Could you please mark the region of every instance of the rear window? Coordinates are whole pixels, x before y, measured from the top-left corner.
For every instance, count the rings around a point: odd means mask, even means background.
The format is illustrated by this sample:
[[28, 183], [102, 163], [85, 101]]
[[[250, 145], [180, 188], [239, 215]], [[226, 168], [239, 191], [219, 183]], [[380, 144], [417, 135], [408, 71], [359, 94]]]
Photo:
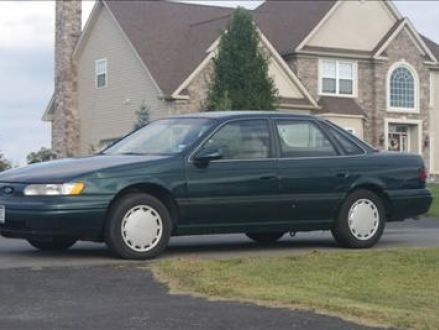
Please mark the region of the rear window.
[[356, 144], [352, 141], [346, 136], [343, 134], [351, 134], [347, 132], [342, 134], [342, 133], [335, 129], [331, 127], [329, 129], [331, 133], [337, 142], [339, 143], [343, 150], [345, 154], [350, 155], [359, 155], [364, 153], [363, 149], [362, 149]]

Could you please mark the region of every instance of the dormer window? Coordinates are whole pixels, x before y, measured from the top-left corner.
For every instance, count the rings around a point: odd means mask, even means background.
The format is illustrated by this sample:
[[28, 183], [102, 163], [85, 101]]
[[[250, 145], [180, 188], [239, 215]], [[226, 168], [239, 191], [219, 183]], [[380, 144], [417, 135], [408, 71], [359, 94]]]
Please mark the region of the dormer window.
[[95, 63], [95, 85], [98, 89], [107, 87], [107, 59], [97, 59]]
[[321, 95], [336, 96], [342, 96], [353, 97], [356, 93], [356, 63], [347, 61], [324, 59], [326, 60], [320, 60], [320, 75], [319, 84], [320, 86], [319, 91]]

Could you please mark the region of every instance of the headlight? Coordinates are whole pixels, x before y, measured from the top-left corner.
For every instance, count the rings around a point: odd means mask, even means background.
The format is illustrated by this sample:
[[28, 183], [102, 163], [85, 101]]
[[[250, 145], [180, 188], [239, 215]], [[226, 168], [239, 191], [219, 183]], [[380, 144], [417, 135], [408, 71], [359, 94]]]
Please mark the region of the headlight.
[[84, 183], [67, 183], [63, 184], [32, 184], [25, 187], [24, 191], [24, 195], [29, 196], [42, 196], [65, 195], [78, 195], [82, 192], [85, 187]]

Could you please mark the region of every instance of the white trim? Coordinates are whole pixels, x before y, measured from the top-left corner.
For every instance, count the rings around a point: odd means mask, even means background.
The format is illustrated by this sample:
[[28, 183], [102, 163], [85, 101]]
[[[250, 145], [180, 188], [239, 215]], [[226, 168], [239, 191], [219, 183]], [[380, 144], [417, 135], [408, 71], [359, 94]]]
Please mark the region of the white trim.
[[435, 80], [434, 73], [430, 72], [429, 73], [429, 104], [430, 108], [432, 108], [434, 107], [435, 89]]
[[378, 50], [374, 53], [373, 58], [376, 59], [383, 59], [382, 54], [385, 50], [390, 44], [399, 34], [403, 29], [407, 30], [409, 37], [421, 54], [423, 55], [427, 54], [432, 61], [427, 63], [437, 64], [437, 60], [431, 51], [422, 39], [409, 19], [406, 16], [401, 22], [397, 29], [392, 33]]
[[[108, 87], [108, 62], [107, 58], [101, 58], [95, 60], [95, 88], [98, 89], [104, 89]], [[98, 86], [98, 76], [104, 74], [105, 76], [105, 84], [102, 86]], [[98, 70], [98, 68], [100, 64], [104, 64], [104, 72], [99, 73]]]
[[190, 97], [186, 95], [181, 95], [180, 93], [190, 85], [190, 84], [201, 71], [208, 65], [211, 60], [215, 55], [215, 51], [211, 51], [195, 69], [180, 85], [171, 95], [173, 99], [179, 100], [186, 100], [190, 99]]
[[[385, 142], [384, 143], [384, 147], [387, 152], [388, 148], [388, 144], [389, 124], [415, 125], [418, 126], [418, 154], [423, 155], [423, 147], [422, 149], [423, 141], [423, 130], [422, 126], [423, 122], [422, 120], [409, 119], [389, 118], [384, 118], [384, 138]], [[410, 150], [411, 146], [410, 141], [408, 141], [408, 145], [410, 153], [411, 152], [415, 152]]]
[[311, 31], [302, 41], [297, 47], [296, 46], [295, 52], [299, 52], [308, 42], [317, 32], [320, 28], [333, 14], [343, 1], [337, 1], [325, 15], [319, 22]]
[[[318, 94], [322, 96], [337, 97], [352, 98], [356, 98], [358, 95], [358, 62], [354, 60], [349, 60], [334, 58], [319, 58], [318, 69]], [[336, 93], [326, 93], [322, 91], [322, 83], [323, 75], [322, 77], [323, 65], [324, 61], [332, 62], [336, 63]], [[339, 67], [340, 63], [351, 64], [352, 66], [352, 81], [353, 85], [352, 88], [352, 94], [339, 94]]]
[[271, 43], [265, 36], [258, 27], [257, 30], [262, 41], [268, 49], [272, 54], [274, 58], [277, 62], [285, 71], [288, 77], [293, 80], [293, 81], [299, 89], [301, 91], [314, 107], [319, 108], [319, 106], [317, 102], [312, 96], [301, 82], [287, 64]]
[[79, 39], [76, 45], [72, 54], [72, 58], [77, 58], [78, 54], [82, 48], [91, 30], [91, 27], [93, 23], [94, 23], [98, 16], [98, 9], [102, 9], [102, 2], [98, 0], [99, 1], [96, 1], [84, 27]]
[[53, 120], [53, 110], [55, 99], [55, 92], [54, 92], [51, 97], [49, 102], [42, 117], [42, 120], [46, 122], [49, 122]]
[[[321, 27], [334, 13], [343, 1], [338, 0], [325, 15], [320, 21], [311, 31], [300, 44], [296, 47], [295, 52], [300, 52], [302, 49], [310, 40], [317, 32]], [[381, 4], [384, 4], [391, 13], [396, 18], [394, 19], [399, 20], [403, 19], [401, 14], [394, 4], [390, 1], [380, 1]]]
[[328, 112], [328, 113], [317, 114], [318, 117], [336, 117], [343, 118], [360, 119], [365, 119], [365, 116], [363, 115], [356, 115], [342, 114], [332, 113]]
[[[387, 112], [401, 113], [414, 114], [420, 114], [420, 83], [418, 74], [416, 70], [413, 66], [403, 59], [403, 60], [399, 61], [392, 64], [387, 73], [386, 82], [386, 108]], [[391, 107], [390, 102], [390, 80], [392, 73], [399, 67], [403, 67], [409, 70], [413, 76], [414, 80], [414, 108], [409, 108]]]

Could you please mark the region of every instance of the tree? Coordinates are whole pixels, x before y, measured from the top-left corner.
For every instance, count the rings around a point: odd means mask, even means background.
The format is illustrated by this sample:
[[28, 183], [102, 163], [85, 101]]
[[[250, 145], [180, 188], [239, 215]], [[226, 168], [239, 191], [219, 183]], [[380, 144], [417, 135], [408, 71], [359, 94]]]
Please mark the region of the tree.
[[134, 129], [138, 129], [143, 127], [147, 125], [149, 123], [150, 119], [150, 106], [147, 105], [143, 103], [139, 110], [137, 111], [136, 112], [136, 121], [134, 125]]
[[41, 147], [39, 151], [35, 152], [31, 152], [31, 153], [27, 155], [26, 160], [27, 158], [27, 163], [30, 164], [48, 161], [53, 160], [57, 158], [57, 154], [50, 149], [49, 148]]
[[274, 110], [278, 94], [273, 80], [269, 75], [269, 59], [267, 54], [260, 46], [259, 36], [251, 15], [248, 11], [242, 8], [238, 8], [233, 13], [227, 27], [220, 40], [218, 52], [213, 61], [213, 70], [206, 105], [208, 110]]
[[11, 168], [12, 167], [11, 162], [6, 159], [4, 155], [0, 152], [0, 172], [4, 171]]

